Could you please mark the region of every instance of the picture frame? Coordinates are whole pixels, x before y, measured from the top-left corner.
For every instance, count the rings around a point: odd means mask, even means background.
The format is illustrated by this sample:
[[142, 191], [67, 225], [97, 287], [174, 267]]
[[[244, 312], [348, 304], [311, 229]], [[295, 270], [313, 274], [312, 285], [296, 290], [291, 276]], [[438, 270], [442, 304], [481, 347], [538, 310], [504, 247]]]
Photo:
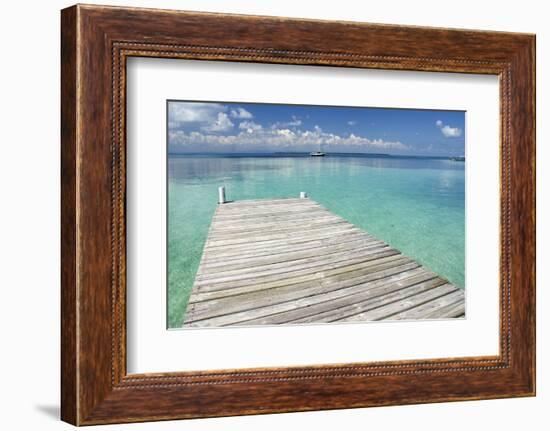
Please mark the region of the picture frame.
[[[61, 12], [61, 314], [61, 419], [75, 425], [99, 424], [422, 403], [529, 396], [535, 396], [535, 35], [524, 34], [354, 23], [83, 5], [76, 5]], [[378, 69], [487, 74], [499, 76], [500, 96], [500, 220], [495, 220], [500, 226], [500, 354], [493, 356], [282, 367], [134, 374], [126, 372], [126, 59], [142, 57]]]

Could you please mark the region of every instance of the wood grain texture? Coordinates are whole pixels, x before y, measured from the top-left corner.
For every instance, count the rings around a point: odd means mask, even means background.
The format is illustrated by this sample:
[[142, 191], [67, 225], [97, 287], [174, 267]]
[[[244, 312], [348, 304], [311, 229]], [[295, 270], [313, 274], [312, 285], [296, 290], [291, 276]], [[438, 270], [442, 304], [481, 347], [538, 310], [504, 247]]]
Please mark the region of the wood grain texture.
[[341, 322], [375, 320], [445, 318], [462, 317], [465, 312], [465, 297], [464, 292], [389, 246], [308, 198], [248, 200], [225, 203], [216, 208], [205, 244], [182, 326], [207, 327]]
[[62, 316], [61, 325], [61, 417], [66, 421], [73, 423], [77, 422], [78, 398], [76, 377], [78, 373], [77, 352], [77, 298], [76, 261], [77, 257], [76, 242], [76, 216], [77, 212], [76, 197], [76, 133], [77, 99], [76, 92], [77, 84], [76, 80], [77, 74], [77, 28], [76, 9], [72, 8], [62, 14], [61, 29], [61, 138], [62, 142], [61, 153], [61, 254], [62, 258], [61, 273], [61, 312]]
[[[197, 417], [312, 410], [533, 395], [535, 388], [535, 46], [534, 35], [230, 15], [78, 5], [62, 11], [62, 340], [62, 419], [77, 425]], [[345, 364], [278, 368], [127, 375], [125, 364], [125, 192], [125, 125], [126, 59], [131, 56], [253, 62], [495, 74], [500, 77], [501, 133], [501, 308], [500, 354], [496, 357], [447, 358], [421, 361]]]

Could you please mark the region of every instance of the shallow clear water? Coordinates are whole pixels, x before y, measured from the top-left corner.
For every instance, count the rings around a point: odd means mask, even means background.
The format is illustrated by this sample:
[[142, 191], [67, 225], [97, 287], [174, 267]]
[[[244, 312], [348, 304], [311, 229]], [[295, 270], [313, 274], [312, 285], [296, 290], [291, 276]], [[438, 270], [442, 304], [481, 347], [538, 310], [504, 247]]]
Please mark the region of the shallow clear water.
[[227, 199], [232, 200], [286, 197], [298, 197], [301, 190], [333, 212], [384, 241], [460, 287], [464, 287], [465, 267], [465, 163], [442, 159], [346, 156], [327, 156], [323, 158], [258, 156], [237, 157], [231, 156], [169, 156], [168, 167], [168, 327], [177, 327], [181, 325], [212, 217], [217, 204], [217, 186], [225, 186]]

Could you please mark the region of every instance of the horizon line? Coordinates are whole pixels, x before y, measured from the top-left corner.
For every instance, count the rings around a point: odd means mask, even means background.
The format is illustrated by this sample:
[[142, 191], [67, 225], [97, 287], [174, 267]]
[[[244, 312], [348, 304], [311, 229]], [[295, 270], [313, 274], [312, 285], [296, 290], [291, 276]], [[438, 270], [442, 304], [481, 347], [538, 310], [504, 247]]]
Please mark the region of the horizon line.
[[[300, 155], [309, 155], [310, 151], [285, 151], [263, 152], [174, 152], [168, 151], [167, 155], [289, 155], [293, 154]], [[378, 153], [354, 152], [325, 152], [326, 155], [355, 155], [374, 156], [397, 157], [407, 157], [412, 158], [416, 157], [437, 158], [465, 158], [465, 155], [434, 155], [412, 154], [400, 154]]]

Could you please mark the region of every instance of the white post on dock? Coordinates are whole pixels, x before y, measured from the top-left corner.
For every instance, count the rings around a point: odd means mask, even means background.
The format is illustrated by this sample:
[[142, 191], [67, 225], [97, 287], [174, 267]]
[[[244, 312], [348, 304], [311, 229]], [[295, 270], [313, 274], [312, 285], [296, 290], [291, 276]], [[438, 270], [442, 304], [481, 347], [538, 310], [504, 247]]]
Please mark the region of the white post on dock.
[[300, 192], [300, 198], [303, 199], [307, 198], [307, 193], [305, 192]]
[[222, 186], [218, 188], [218, 204], [222, 204], [226, 203], [225, 191], [225, 187]]

